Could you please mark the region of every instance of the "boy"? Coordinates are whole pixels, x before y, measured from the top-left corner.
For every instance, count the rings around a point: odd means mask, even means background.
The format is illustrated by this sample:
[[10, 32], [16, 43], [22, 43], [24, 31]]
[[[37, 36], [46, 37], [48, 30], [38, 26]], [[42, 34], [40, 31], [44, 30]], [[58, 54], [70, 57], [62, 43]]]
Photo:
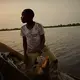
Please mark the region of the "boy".
[[[23, 9], [21, 20], [23, 23], [27, 23], [21, 27], [21, 34], [23, 39], [23, 43], [24, 55], [24, 61], [26, 65], [27, 66], [31, 64], [32, 65], [33, 65], [37, 56], [41, 54], [41, 50], [44, 48], [45, 40], [44, 32], [43, 27], [42, 25], [34, 21], [33, 22], [34, 14], [33, 10], [29, 9], [25, 9], [24, 11]], [[31, 61], [30, 63], [29, 61], [29, 57]]]

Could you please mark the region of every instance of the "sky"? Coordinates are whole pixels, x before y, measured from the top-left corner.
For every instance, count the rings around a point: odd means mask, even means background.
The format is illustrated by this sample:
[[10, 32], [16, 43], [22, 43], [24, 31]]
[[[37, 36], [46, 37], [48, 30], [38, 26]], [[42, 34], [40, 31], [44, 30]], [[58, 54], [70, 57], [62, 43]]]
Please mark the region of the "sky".
[[0, 29], [5, 28], [19, 28], [23, 25], [20, 19], [21, 15], [21, 13], [24, 9], [29, 8], [33, 9], [33, 10], [35, 13], [34, 21], [38, 22], [45, 26], [51, 26], [61, 24], [77, 23], [80, 22], [80, 0], [0, 0]]

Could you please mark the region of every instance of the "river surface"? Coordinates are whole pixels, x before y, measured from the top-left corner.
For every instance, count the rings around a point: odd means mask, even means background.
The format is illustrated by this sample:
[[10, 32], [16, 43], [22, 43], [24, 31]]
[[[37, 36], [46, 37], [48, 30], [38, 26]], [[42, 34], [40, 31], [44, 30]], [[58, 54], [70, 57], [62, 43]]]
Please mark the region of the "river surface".
[[[61, 28], [48, 28], [43, 30], [45, 30], [46, 44], [50, 49], [52, 53], [56, 55], [59, 61], [59, 69], [62, 71], [78, 77], [80, 77], [80, 27], [65, 27]], [[0, 42], [2, 42], [8, 45], [9, 46], [22, 54], [23, 54], [22, 41], [22, 37], [20, 36], [20, 32], [19, 30], [17, 31], [1, 31], [0, 34]]]

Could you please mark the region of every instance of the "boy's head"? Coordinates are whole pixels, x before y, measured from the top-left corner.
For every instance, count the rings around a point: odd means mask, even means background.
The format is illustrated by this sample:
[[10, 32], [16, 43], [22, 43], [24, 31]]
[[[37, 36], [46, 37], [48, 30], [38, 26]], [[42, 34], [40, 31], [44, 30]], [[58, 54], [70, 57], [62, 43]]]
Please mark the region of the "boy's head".
[[24, 9], [22, 13], [22, 15], [21, 19], [23, 23], [25, 23], [29, 22], [33, 20], [34, 14], [33, 10], [29, 9]]

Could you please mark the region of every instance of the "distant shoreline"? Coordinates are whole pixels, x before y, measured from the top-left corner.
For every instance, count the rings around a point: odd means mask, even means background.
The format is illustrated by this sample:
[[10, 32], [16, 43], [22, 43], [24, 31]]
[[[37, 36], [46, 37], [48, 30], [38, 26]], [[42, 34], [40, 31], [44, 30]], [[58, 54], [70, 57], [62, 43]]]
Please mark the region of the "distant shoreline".
[[[44, 26], [44, 28], [53, 28], [66, 27], [71, 27], [76, 26], [80, 26], [80, 23], [71, 23], [73, 24], [61, 25], [63, 24], [52, 26]], [[7, 29], [0, 29], [0, 31], [11, 31], [16, 30], [20, 30], [20, 28], [15, 28], [11, 29], [5, 28]]]

